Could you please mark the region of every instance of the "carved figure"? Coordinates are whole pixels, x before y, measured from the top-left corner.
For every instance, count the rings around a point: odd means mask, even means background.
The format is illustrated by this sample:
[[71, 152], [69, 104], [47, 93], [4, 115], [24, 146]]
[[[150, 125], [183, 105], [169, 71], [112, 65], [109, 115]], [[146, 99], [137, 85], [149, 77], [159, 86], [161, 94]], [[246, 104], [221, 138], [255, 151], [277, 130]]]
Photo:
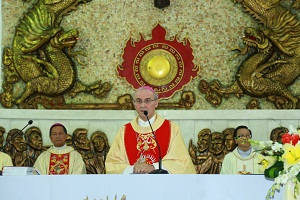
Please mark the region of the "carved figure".
[[34, 127], [31, 127], [25, 131], [25, 140], [27, 144], [26, 154], [27, 158], [27, 161], [26, 166], [28, 166], [32, 167], [34, 164], [38, 156], [44, 151], [43, 146], [43, 142], [41, 130], [37, 127], [33, 126]]
[[72, 135], [68, 134], [67, 140], [66, 141], [66, 145], [69, 146], [73, 146]]
[[211, 152], [209, 152], [209, 147], [211, 131], [208, 129], [202, 129], [198, 134], [197, 148], [194, 144], [193, 146], [192, 140], [190, 140], [189, 145], [189, 153], [191, 157], [193, 163], [195, 167], [197, 175], [198, 174], [204, 174], [209, 173], [209, 169], [211, 168], [212, 162]]
[[233, 151], [236, 147], [237, 146], [235, 141], [234, 134], [234, 128], [226, 128], [222, 133], [224, 136], [224, 146], [225, 144], [224, 153], [225, 155], [229, 152]]
[[0, 126], [0, 146], [1, 152], [3, 149], [3, 147], [4, 143], [3, 145], [4, 139], [4, 134], [6, 131], [4, 127]]
[[[257, 0], [235, 0], [235, 3], [240, 3], [246, 11], [262, 25], [261, 29], [245, 28], [245, 35], [243, 39], [245, 45], [245, 49], [236, 48], [241, 52], [234, 56], [247, 54], [248, 56], [239, 67], [236, 76], [236, 82], [228, 88], [223, 88], [217, 80], [210, 84], [202, 80], [199, 85], [200, 92], [206, 93], [206, 99], [216, 106], [220, 104], [223, 97], [228, 97], [229, 94], [234, 94], [239, 97], [244, 94], [258, 98], [266, 98], [273, 103], [279, 109], [292, 109], [299, 107], [298, 102], [298, 98], [292, 94], [288, 87], [293, 84], [300, 74], [300, 69], [299, 65], [300, 57], [300, 24], [296, 15], [292, 13], [289, 9], [281, 5], [282, 0], [265, 1]], [[295, 1], [293, 6], [297, 6], [299, 2]]]
[[223, 160], [226, 154], [224, 154], [224, 146], [225, 148], [224, 141], [224, 136], [222, 133], [218, 132], [213, 132], [214, 133], [211, 133], [210, 138], [209, 151], [213, 154], [211, 154], [213, 163], [212, 161], [212, 163], [209, 172], [209, 174], [219, 174], [221, 170]]
[[278, 128], [274, 128], [271, 132], [270, 136], [270, 140], [274, 142], [275, 144], [275, 142], [282, 143], [282, 135], [287, 132], [288, 132], [288, 129], [285, 127], [276, 127]]
[[92, 144], [93, 149], [96, 159], [97, 163], [100, 167], [102, 172], [100, 173], [104, 174], [106, 173], [105, 162], [107, 154], [110, 148], [108, 141], [108, 139], [105, 133], [100, 131], [97, 131], [93, 133], [90, 139]]
[[26, 150], [26, 146], [23, 134], [25, 134], [18, 129], [13, 129], [8, 132], [8, 133], [4, 147], [4, 153], [7, 153], [12, 159], [14, 166], [26, 166], [27, 162]]
[[81, 128], [77, 128], [73, 133], [73, 138], [74, 149], [78, 151], [82, 156], [86, 166], [86, 170], [87, 174], [101, 174], [103, 166], [101, 167], [97, 161], [95, 156], [91, 149], [91, 146], [90, 141], [87, 136], [89, 134], [88, 133], [87, 129]]
[[[4, 107], [12, 107], [14, 103], [22, 107], [28, 107], [25, 102], [32, 98], [37, 97], [36, 101], [46, 104], [50, 97], [56, 97], [67, 93], [72, 97], [76, 96], [79, 92], [88, 92], [98, 97], [103, 97], [110, 91], [111, 87], [108, 83], [101, 84], [101, 81], [90, 86], [83, 85], [80, 81], [76, 81], [77, 77], [74, 59], [78, 54], [70, 51], [76, 44], [79, 34], [77, 30], [73, 29], [69, 31], [65, 31], [60, 25], [63, 18], [67, 13], [75, 9], [78, 4], [88, 2], [92, 0], [57, 0], [53, 1], [45, 0], [38, 0], [24, 15], [17, 25], [12, 50], [8, 49], [4, 50], [4, 63], [7, 68], [5, 72], [7, 79], [4, 84], [4, 88], [5, 92], [1, 94], [0, 99]], [[17, 82], [20, 78], [26, 83], [24, 92], [18, 97], [14, 97], [12, 88], [13, 84]]]

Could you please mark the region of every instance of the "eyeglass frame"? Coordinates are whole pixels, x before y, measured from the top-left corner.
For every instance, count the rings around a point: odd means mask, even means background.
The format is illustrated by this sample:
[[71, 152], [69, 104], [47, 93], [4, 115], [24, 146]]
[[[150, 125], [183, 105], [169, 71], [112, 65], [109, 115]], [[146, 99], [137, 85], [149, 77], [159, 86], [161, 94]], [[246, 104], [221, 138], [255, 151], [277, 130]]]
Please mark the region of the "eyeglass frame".
[[134, 103], [138, 105], [142, 105], [144, 103], [146, 105], [148, 105], [154, 101], [158, 100], [157, 99], [145, 98], [147, 99], [143, 100], [139, 98], [136, 99], [132, 101], [134, 102]]
[[235, 139], [239, 139], [244, 138], [248, 139], [252, 138], [252, 135], [250, 134], [246, 134], [248, 135], [240, 135], [235, 138]]

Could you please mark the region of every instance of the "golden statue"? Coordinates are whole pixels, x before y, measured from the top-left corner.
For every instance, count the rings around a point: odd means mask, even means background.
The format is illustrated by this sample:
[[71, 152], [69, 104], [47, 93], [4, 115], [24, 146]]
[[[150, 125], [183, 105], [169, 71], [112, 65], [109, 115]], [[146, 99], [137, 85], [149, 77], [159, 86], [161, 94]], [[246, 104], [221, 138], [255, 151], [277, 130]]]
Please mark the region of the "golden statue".
[[4, 147], [3, 152], [9, 154], [12, 159], [13, 165], [16, 166], [26, 166], [27, 164], [26, 145], [25, 140], [23, 136], [25, 134], [18, 129], [13, 129], [8, 132], [8, 133]]
[[197, 174], [208, 174], [210, 169], [212, 165], [212, 156], [210, 150], [209, 152], [210, 137], [211, 133], [210, 129], [202, 129], [198, 134], [197, 148], [195, 145], [194, 146], [192, 140], [190, 140], [189, 145], [189, 153], [191, 157], [193, 163], [195, 167]]
[[27, 146], [26, 151], [27, 163], [24, 164], [27, 166], [28, 166], [32, 167], [34, 164], [38, 156], [44, 151], [43, 144], [42, 131], [37, 127], [34, 126], [29, 128], [25, 131], [25, 139]]
[[210, 138], [209, 151], [211, 152], [212, 160], [213, 161], [210, 168], [209, 173], [210, 174], [219, 174], [221, 170], [223, 160], [226, 154], [224, 152], [225, 145], [224, 144], [224, 134], [220, 132], [213, 132], [212, 134], [211, 132]]
[[[261, 0], [235, 0], [234, 3], [240, 3], [247, 13], [256, 20], [260, 24], [260, 28], [253, 28], [249, 27], [245, 28], [243, 40], [244, 44], [244, 48], [239, 47], [234, 50], [240, 51], [234, 57], [241, 55], [247, 55], [246, 59], [241, 63], [237, 70], [236, 76], [236, 80], [230, 87], [223, 87], [218, 80], [209, 83], [204, 80], [200, 80], [199, 89], [201, 92], [206, 94], [206, 100], [215, 106], [220, 105], [223, 97], [227, 98], [231, 93], [239, 97], [245, 94], [255, 98], [264, 98], [270, 101], [275, 105], [277, 109], [294, 109], [300, 107], [298, 96], [292, 93], [289, 87], [300, 77], [300, 69], [299, 65], [300, 59], [300, 24], [297, 15], [292, 12], [290, 7], [286, 5], [288, 2], [283, 3], [284, 0], [263, 1]], [[299, 8], [299, 0], [293, 2], [292, 7]]]
[[[3, 86], [4, 92], [0, 95], [0, 99], [3, 106], [7, 108], [11, 108], [15, 105], [21, 108], [37, 108], [37, 103], [47, 107], [65, 104], [63, 95], [67, 94], [73, 97], [82, 92], [89, 93], [97, 97], [102, 98], [111, 90], [111, 84], [98, 82], [88, 86], [85, 85], [78, 80], [75, 64], [75, 61], [80, 52], [71, 52], [76, 45], [79, 34], [78, 29], [65, 30], [60, 24], [64, 16], [69, 12], [74, 10], [79, 4], [88, 2], [92, 0], [38, 0], [33, 4], [19, 21], [19, 23], [16, 27], [12, 48], [8, 48], [4, 49], [3, 59], [5, 78]], [[23, 93], [18, 97], [13, 92], [13, 85], [21, 79], [25, 84]]]
[[108, 141], [108, 139], [105, 133], [100, 131], [97, 131], [93, 133], [90, 140], [91, 140], [92, 145], [93, 149], [97, 162], [101, 169], [101, 171], [104, 175], [106, 173], [105, 162], [107, 154], [110, 148]]
[[95, 155], [92, 150], [90, 141], [88, 138], [88, 130], [83, 128], [77, 128], [73, 133], [72, 137], [73, 141], [74, 149], [78, 151], [82, 156], [85, 163], [86, 167], [87, 174], [102, 174], [103, 172], [103, 166], [97, 162], [97, 159]]

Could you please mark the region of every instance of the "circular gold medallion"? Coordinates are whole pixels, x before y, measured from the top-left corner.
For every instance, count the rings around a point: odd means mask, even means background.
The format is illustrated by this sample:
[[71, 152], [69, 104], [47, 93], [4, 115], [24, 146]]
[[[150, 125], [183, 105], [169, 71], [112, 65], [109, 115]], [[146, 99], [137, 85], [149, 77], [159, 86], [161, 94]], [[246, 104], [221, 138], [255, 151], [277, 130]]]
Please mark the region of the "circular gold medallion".
[[165, 50], [160, 49], [156, 49], [149, 52], [148, 52], [142, 57], [140, 67], [140, 73], [142, 77], [144, 80], [152, 85], [158, 86], [162, 86], [166, 85], [172, 81], [175, 78], [178, 71], [178, 65], [174, 56], [169, 52]]
[[158, 56], [153, 56], [148, 63], [147, 68], [147, 70], [150, 76], [160, 79], [165, 77], [169, 74], [170, 70], [170, 64], [167, 59], [163, 56], [157, 55]]
[[152, 30], [152, 39], [148, 40], [142, 36], [138, 42], [134, 42], [132, 38], [127, 41], [122, 57], [124, 61], [122, 65], [118, 65], [118, 76], [123, 78], [137, 90], [140, 86], [151, 86], [159, 95], [159, 99], [164, 99], [171, 98], [174, 93], [183, 89], [186, 84], [190, 83], [193, 78], [196, 77], [200, 69], [199, 67], [194, 65], [193, 60], [194, 59], [193, 52], [190, 41], [186, 38], [182, 42], [175, 36], [170, 40], [165, 39], [167, 31], [159, 24]]

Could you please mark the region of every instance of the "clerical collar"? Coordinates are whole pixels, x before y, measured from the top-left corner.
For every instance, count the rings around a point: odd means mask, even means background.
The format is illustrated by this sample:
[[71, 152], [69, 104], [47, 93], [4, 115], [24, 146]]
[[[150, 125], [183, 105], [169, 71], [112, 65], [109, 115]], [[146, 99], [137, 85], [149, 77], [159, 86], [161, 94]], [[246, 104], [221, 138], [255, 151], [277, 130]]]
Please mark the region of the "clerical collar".
[[245, 158], [243, 157], [248, 157], [251, 153], [252, 152], [252, 148], [248, 149], [247, 151], [243, 151], [238, 148], [237, 149], [238, 151], [241, 156], [241, 157]]
[[[149, 126], [149, 122], [147, 121], [143, 121], [142, 119], [138, 118], [138, 125], [142, 127], [146, 127]], [[156, 113], [151, 119], [149, 119], [151, 126], [154, 122], [156, 117]]]
[[54, 148], [54, 149], [58, 150], [62, 150], [66, 148], [67, 147], [66, 144], [65, 145], [61, 147], [57, 147], [53, 146]]

